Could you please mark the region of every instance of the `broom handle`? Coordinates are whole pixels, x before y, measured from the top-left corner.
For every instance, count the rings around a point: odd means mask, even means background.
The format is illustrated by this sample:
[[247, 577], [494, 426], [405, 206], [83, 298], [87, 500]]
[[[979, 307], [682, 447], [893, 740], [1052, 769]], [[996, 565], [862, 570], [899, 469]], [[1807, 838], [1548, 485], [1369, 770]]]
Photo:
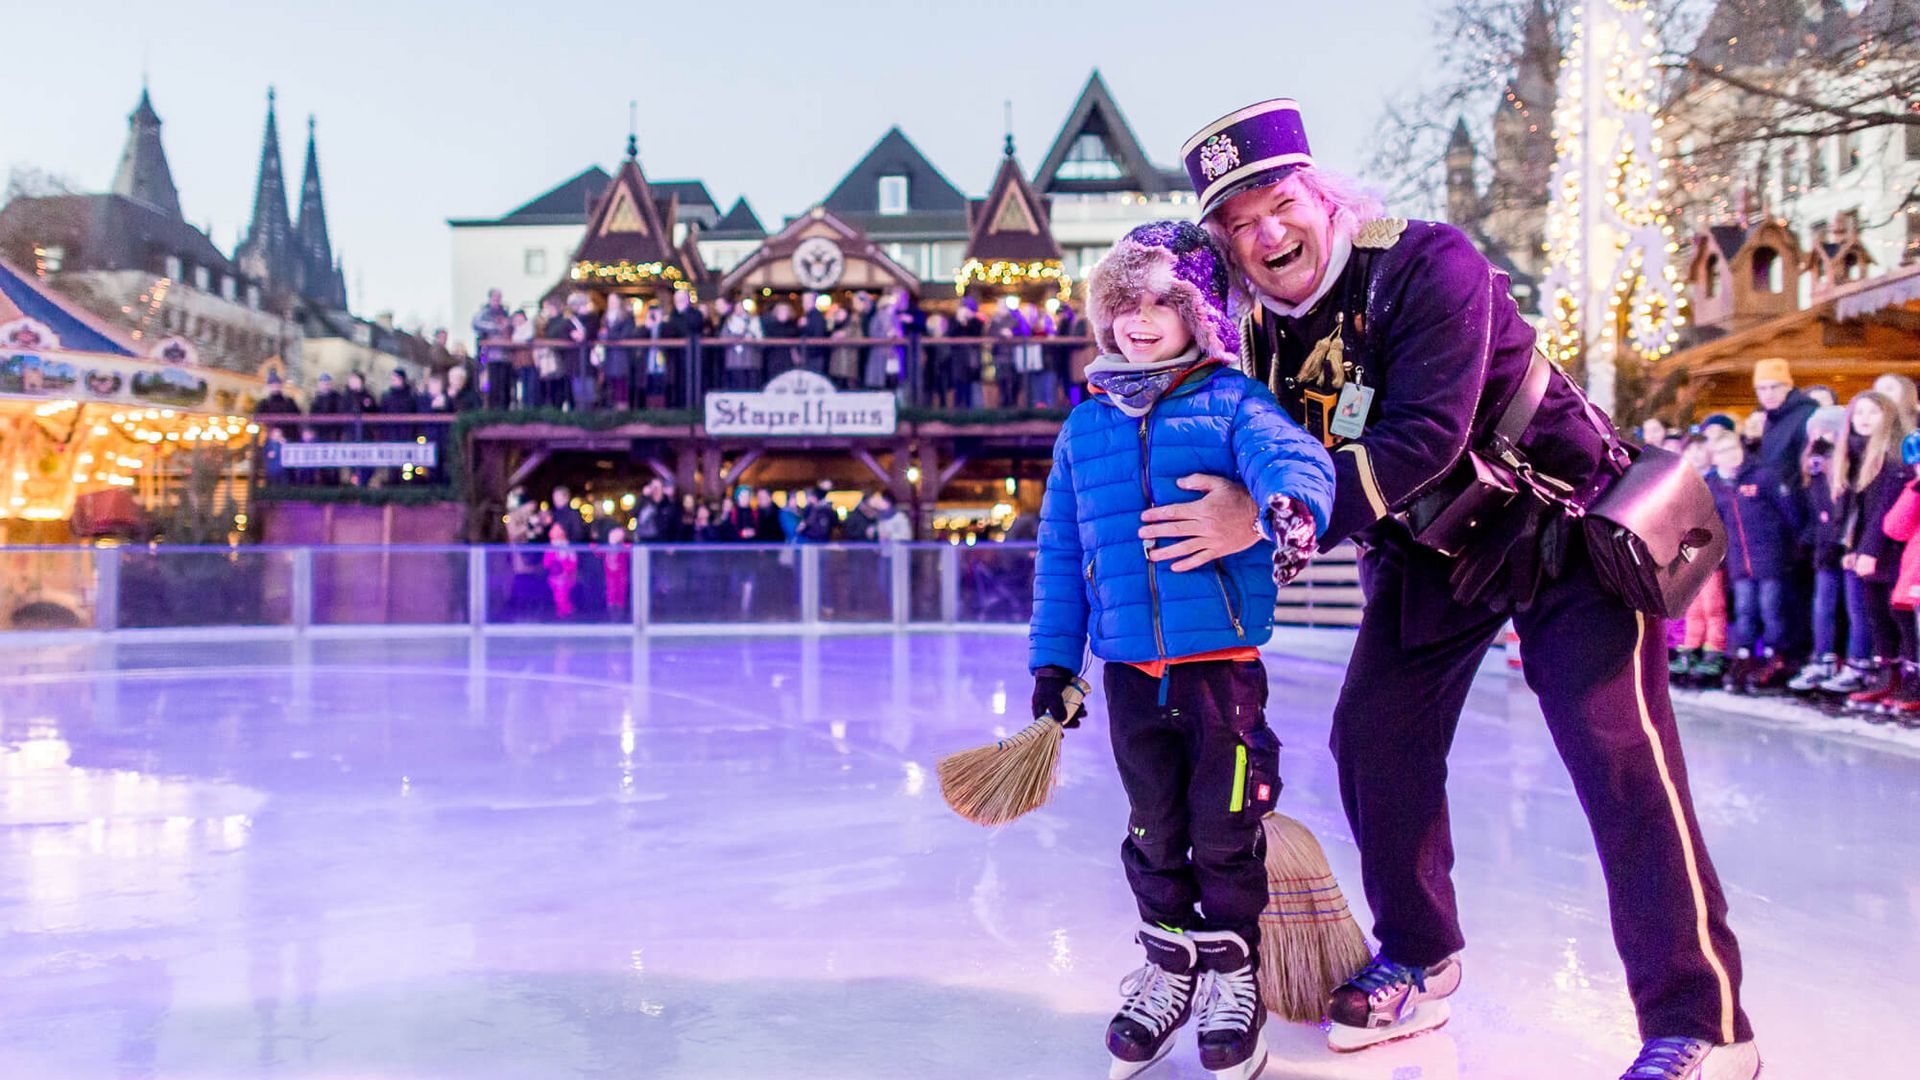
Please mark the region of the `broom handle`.
[[1063, 726], [1084, 712], [1084, 702], [1091, 689], [1090, 684], [1083, 679], [1076, 676], [1062, 692], [1062, 700], [1068, 711], [1068, 716], [1055, 720]]

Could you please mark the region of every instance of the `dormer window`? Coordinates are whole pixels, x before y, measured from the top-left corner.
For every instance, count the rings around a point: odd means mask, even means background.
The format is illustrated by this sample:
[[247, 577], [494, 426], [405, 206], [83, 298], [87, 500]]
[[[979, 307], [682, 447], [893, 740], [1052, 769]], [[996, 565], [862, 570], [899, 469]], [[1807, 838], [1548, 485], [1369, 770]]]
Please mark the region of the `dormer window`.
[[1064, 180], [1109, 180], [1121, 178], [1124, 172], [1109, 152], [1105, 140], [1097, 134], [1083, 133], [1074, 140], [1057, 173], [1058, 178]]
[[1782, 265], [1777, 252], [1769, 247], [1756, 247], [1753, 254], [1752, 265], [1752, 286], [1755, 292], [1778, 293], [1783, 291], [1784, 285]]
[[1721, 259], [1716, 255], [1709, 255], [1705, 268], [1705, 295], [1709, 298], [1717, 297], [1719, 293], [1721, 266]]
[[878, 212], [883, 215], [895, 216], [907, 214], [909, 207], [909, 184], [908, 177], [904, 175], [884, 175], [878, 180]]
[[195, 288], [203, 292], [210, 291], [212, 283], [211, 274], [208, 268], [204, 266], [196, 266], [194, 270], [193, 280]]
[[183, 266], [182, 261], [177, 255], [167, 255], [164, 261], [164, 275], [168, 280], [179, 281], [183, 275]]

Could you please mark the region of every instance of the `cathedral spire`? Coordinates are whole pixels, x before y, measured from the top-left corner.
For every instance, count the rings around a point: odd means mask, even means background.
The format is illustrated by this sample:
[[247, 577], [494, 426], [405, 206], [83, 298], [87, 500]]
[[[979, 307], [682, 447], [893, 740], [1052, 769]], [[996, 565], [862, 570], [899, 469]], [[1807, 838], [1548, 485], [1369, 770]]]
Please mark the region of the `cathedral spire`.
[[297, 223], [294, 227], [295, 251], [299, 289], [312, 300], [332, 309], [345, 310], [346, 302], [343, 275], [336, 262], [328, 228], [318, 160], [314, 116], [308, 115], [308, 137]]
[[275, 108], [275, 90], [268, 88], [268, 108], [258, 174], [252, 220], [245, 238], [236, 252], [236, 260], [247, 275], [272, 287], [288, 289], [297, 287], [294, 237], [290, 222]]
[[129, 132], [111, 189], [112, 193], [140, 202], [176, 219], [182, 216], [177, 193], [160, 137], [161, 121], [152, 104], [147, 88], [143, 83], [141, 95], [133, 112], [129, 114]]

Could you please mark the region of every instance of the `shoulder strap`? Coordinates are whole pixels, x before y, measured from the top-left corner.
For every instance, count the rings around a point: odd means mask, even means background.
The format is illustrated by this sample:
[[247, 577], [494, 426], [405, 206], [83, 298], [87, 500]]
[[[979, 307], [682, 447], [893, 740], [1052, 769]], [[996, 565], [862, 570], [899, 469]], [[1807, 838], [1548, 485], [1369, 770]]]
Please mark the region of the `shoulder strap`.
[[1519, 387], [1509, 401], [1490, 435], [1490, 448], [1503, 459], [1513, 456], [1544, 399], [1551, 380], [1553, 366], [1542, 351], [1536, 348], [1531, 355], [1530, 362]]

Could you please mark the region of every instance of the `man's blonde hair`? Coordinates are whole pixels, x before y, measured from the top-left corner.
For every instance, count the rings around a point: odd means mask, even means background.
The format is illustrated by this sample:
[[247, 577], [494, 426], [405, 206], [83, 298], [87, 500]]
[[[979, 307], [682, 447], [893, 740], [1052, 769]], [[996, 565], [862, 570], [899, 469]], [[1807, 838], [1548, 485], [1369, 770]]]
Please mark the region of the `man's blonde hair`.
[[[1384, 204], [1377, 194], [1358, 180], [1313, 166], [1305, 166], [1276, 183], [1297, 179], [1305, 192], [1313, 196], [1328, 210], [1333, 232], [1344, 235], [1351, 241], [1363, 224], [1384, 215]], [[1245, 317], [1254, 308], [1253, 290], [1238, 266], [1233, 264], [1233, 249], [1229, 238], [1217, 222], [1217, 215], [1210, 215], [1202, 223], [1228, 262], [1230, 308], [1235, 319]]]

